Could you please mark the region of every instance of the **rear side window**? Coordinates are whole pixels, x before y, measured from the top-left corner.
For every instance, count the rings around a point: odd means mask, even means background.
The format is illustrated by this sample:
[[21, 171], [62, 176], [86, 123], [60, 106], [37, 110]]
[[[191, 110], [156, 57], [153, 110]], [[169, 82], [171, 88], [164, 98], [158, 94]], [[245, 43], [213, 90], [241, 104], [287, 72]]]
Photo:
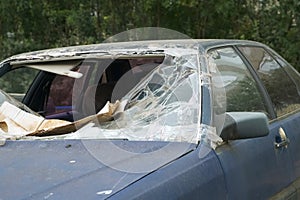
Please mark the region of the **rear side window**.
[[[214, 65], [211, 67], [216, 67], [219, 72], [222, 84], [219, 87], [225, 88], [226, 98], [226, 111], [229, 112], [242, 111], [240, 112], [247, 111], [249, 112], [254, 111], [263, 112], [267, 114], [266, 104], [257, 84], [250, 72], [243, 61], [234, 49], [230, 47], [225, 47], [227, 48], [222, 48], [213, 50], [209, 52], [210, 65]], [[214, 84], [214, 93], [215, 93], [221, 90], [217, 88], [218, 84]], [[215, 98], [219, 96], [218, 94], [214, 94]], [[216, 103], [214, 105], [216, 106], [220, 103]]]
[[299, 97], [300, 95], [300, 76], [299, 72], [294, 69], [291, 65], [282, 58], [277, 55], [273, 55], [277, 62], [282, 66], [294, 83], [297, 89], [298, 93]]
[[279, 117], [300, 108], [300, 100], [296, 82], [295, 83], [296, 79], [292, 79], [288, 72], [292, 73], [294, 76], [298, 76], [295, 72], [291, 72], [286, 70], [288, 66], [279, 64], [280, 63], [284, 64], [284, 61], [278, 62], [280, 60], [277, 60], [263, 48], [259, 47], [239, 47], [239, 48], [254, 68], [262, 81], [265, 87], [268, 92], [271, 99], [277, 115]]

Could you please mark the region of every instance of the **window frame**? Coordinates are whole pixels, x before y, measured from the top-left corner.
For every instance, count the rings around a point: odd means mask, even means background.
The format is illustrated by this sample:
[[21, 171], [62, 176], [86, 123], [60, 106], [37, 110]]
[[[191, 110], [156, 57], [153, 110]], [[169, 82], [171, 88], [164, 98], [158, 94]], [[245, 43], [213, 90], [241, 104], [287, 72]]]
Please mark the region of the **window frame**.
[[[265, 104], [266, 108], [266, 113], [267, 111], [269, 115], [268, 116], [270, 121], [276, 119], [276, 113], [272, 104], [271, 98], [270, 97], [265, 87], [261, 81], [255, 70], [246, 58], [238, 48], [240, 46], [251, 46], [249, 45], [235, 45], [232, 44], [228, 45], [224, 45], [211, 48], [207, 49], [206, 54], [207, 56], [209, 53], [210, 52], [218, 49], [231, 48], [232, 48], [242, 61], [245, 65], [250, 75], [253, 79], [257, 85], [258, 92], [261, 94], [261, 97]], [[259, 47], [261, 46], [250, 45], [255, 47]]]
[[240, 47], [255, 47], [262, 48], [266, 50], [263, 46], [249, 45], [235, 45], [234, 47], [235, 49], [239, 54], [241, 58], [247, 67], [251, 74], [254, 79], [258, 85], [260, 91], [263, 96], [264, 100], [266, 101], [266, 105], [269, 113], [270, 115], [270, 120], [276, 119], [277, 117], [277, 115], [274, 107], [270, 96], [267, 90], [259, 76], [254, 68], [250, 62], [239, 48]]
[[[22, 103], [26, 105], [36, 112], [37, 112], [42, 115], [44, 114], [43, 112], [44, 102], [47, 97], [47, 94], [49, 89], [51, 85], [51, 83], [55, 76], [55, 74], [49, 72], [41, 71], [37, 74], [37, 75], [35, 79], [27, 92], [22, 102]], [[39, 99], [39, 101], [36, 100]]]
[[237, 50], [239, 51], [245, 60], [249, 65], [249, 67], [251, 67], [257, 78], [258, 79], [257, 82], [259, 82], [262, 86], [263, 87], [270, 102], [270, 106], [271, 106], [274, 113], [274, 116], [272, 120], [270, 121], [273, 121], [277, 119], [285, 118], [292, 115], [296, 112], [300, 110], [300, 109], [296, 109], [298, 110], [292, 112], [286, 113], [280, 116], [277, 115], [276, 110], [272, 102], [272, 100], [270, 96], [261, 79], [257, 73], [255, 69], [247, 58], [242, 52], [243, 51], [239, 50], [239, 47], [259, 48], [263, 49], [266, 53], [268, 53], [271, 58], [276, 62], [285, 73], [286, 75], [290, 80], [290, 81], [294, 83], [294, 81], [293, 79], [283, 66], [281, 65], [275, 57], [276, 56], [278, 57], [284, 62], [288, 65], [290, 65], [289, 63], [273, 50], [270, 48], [266, 46], [262, 45], [254, 45], [248, 44], [246, 45], [235, 45]]

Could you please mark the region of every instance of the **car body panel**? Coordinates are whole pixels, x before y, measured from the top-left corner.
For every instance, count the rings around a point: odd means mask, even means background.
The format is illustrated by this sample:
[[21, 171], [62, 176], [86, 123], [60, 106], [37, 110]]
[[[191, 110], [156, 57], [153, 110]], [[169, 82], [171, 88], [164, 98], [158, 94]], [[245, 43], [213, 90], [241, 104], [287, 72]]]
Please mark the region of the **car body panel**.
[[300, 115], [299, 113], [295, 113], [295, 114], [288, 116], [280, 121], [282, 127], [290, 143], [287, 146], [291, 153], [292, 162], [293, 176], [293, 181], [298, 177], [300, 177], [300, 153], [299, 155], [300, 150], [300, 146], [298, 141], [300, 141], [300, 131], [299, 127], [300, 121]]
[[[0, 155], [1, 159], [0, 168], [0, 176], [2, 180], [0, 184], [2, 199], [43, 199], [51, 196], [51, 199], [100, 199], [105, 198], [109, 195], [103, 191], [109, 191], [110, 195], [129, 185], [157, 169], [153, 167], [152, 171], [147, 171], [139, 173], [128, 172], [115, 169], [111, 166], [107, 166], [97, 158], [97, 154], [103, 153], [107, 156], [111, 156], [110, 152], [102, 152], [101, 146], [109, 143], [115, 145], [128, 151], [137, 152], [150, 152], [161, 149], [169, 143], [151, 142], [134, 142], [115, 140], [117, 141], [85, 140], [59, 140], [55, 141], [7, 141], [4, 145], [0, 147]], [[150, 154], [151, 162], [155, 157], [166, 158], [160, 165], [164, 165], [181, 156], [180, 154], [174, 155], [174, 157], [164, 156], [164, 152], [160, 150], [159, 154]], [[186, 144], [186, 151], [182, 151], [183, 155], [194, 149], [196, 145]], [[173, 143], [173, 149], [178, 147], [181, 148], [183, 144], [178, 143], [176, 147]], [[125, 160], [124, 162], [130, 164], [132, 160]], [[121, 154], [127, 151], [120, 151]], [[140, 161], [140, 165], [145, 164]]]
[[177, 160], [179, 161], [165, 166], [159, 170], [152, 173], [121, 191], [112, 196], [112, 199], [227, 199], [228, 195], [223, 173], [222, 168], [214, 151], [212, 151], [208, 146], [203, 146], [179, 159]]
[[[221, 146], [216, 150], [222, 166], [224, 170], [228, 191], [229, 199], [265, 199], [277, 193], [282, 188], [286, 187], [291, 184], [294, 176], [291, 161], [292, 155], [290, 149], [285, 147], [275, 148], [275, 139], [281, 124], [275, 122], [270, 125], [270, 132], [268, 136], [258, 138], [233, 141], [229, 141], [228, 144]], [[239, 186], [244, 185], [244, 188]]]

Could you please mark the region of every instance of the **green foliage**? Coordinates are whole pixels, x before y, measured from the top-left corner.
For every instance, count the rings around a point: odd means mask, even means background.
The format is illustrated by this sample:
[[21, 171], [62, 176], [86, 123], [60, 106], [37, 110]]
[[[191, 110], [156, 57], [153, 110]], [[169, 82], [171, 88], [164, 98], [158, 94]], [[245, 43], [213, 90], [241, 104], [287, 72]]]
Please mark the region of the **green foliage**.
[[300, 45], [300, 4], [298, 0], [288, 0], [284, 1], [274, 0], [225, 0], [214, 0], [210, 1], [204, 0], [114, 0], [108, 1], [102, 0], [0, 0], [0, 59], [21, 52], [54, 47], [95, 43], [99, 43], [113, 35], [132, 28], [153, 26], [173, 29], [188, 35], [192, 38], [224, 38], [247, 39], [259, 41], [266, 43], [280, 53], [300, 71], [300, 51], [298, 50]]
[[36, 76], [38, 72], [39, 71], [31, 68], [21, 68], [23, 69], [18, 69], [16, 70], [12, 73], [7, 73], [3, 76], [1, 77], [0, 82], [0, 88], [6, 92], [9, 93], [13, 93], [26, 94], [27, 91], [30, 85]]
[[254, 81], [248, 77], [245, 77], [245, 79], [240, 81], [238, 81], [232, 89], [227, 91], [226, 93], [227, 99], [227, 112], [236, 111], [265, 111], [266, 109], [263, 103], [263, 101], [260, 94]]

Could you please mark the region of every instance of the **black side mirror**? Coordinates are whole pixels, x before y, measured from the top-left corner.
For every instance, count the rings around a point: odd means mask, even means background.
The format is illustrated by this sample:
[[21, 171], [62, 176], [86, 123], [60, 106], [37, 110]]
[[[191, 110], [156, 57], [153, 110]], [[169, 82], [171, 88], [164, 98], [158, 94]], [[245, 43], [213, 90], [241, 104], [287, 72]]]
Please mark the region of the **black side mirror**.
[[265, 136], [269, 134], [268, 120], [267, 116], [263, 113], [259, 112], [230, 112], [226, 113], [225, 123], [221, 133], [221, 137], [224, 141], [242, 139], [261, 137]]

